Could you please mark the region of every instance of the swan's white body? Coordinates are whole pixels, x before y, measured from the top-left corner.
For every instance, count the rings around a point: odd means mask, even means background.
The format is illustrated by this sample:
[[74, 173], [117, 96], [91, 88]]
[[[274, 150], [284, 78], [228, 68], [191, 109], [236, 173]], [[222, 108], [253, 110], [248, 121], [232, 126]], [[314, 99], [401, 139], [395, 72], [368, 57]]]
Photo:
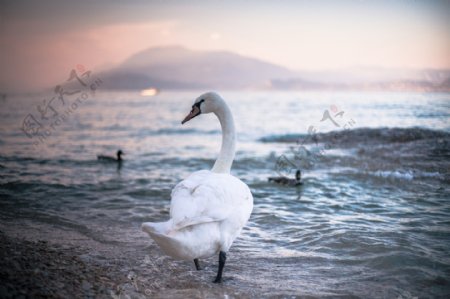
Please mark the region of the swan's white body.
[[228, 174], [201, 170], [193, 173], [186, 179], [176, 185], [172, 192], [172, 196], [169, 221], [160, 223], [144, 223], [143, 228], [156, 242], [166, 254], [178, 259], [190, 260], [212, 256], [221, 251], [227, 252], [235, 239], [247, 221], [252, 210], [253, 198], [247, 186], [237, 178]]
[[[249, 218], [253, 207], [253, 198], [248, 186], [238, 179], [230, 174], [231, 165], [234, 159], [235, 145], [236, 140], [232, 115], [227, 105], [217, 94], [207, 93], [198, 98], [191, 112], [183, 123], [201, 113], [214, 112], [219, 119], [222, 129], [222, 147], [218, 158], [211, 171], [205, 170], [195, 172], [175, 186], [171, 195], [170, 218], [167, 222], [156, 223], [148, 222], [142, 224], [143, 231], [147, 232], [166, 254], [175, 258], [185, 260], [190, 260], [212, 256], [220, 252], [227, 252], [235, 239], [239, 234]], [[193, 116], [194, 108], [197, 104], [199, 112]]]

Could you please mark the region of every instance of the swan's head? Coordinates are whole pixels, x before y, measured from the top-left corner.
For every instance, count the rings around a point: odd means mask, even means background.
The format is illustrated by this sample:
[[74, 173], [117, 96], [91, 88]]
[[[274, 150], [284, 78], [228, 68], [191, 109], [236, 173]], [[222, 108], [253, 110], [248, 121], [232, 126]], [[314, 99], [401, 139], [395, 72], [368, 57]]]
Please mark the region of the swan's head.
[[208, 92], [203, 94], [197, 98], [192, 106], [192, 109], [188, 115], [184, 119], [181, 123], [183, 124], [195, 117], [199, 115], [213, 112], [217, 111], [224, 103], [223, 99], [215, 92]]

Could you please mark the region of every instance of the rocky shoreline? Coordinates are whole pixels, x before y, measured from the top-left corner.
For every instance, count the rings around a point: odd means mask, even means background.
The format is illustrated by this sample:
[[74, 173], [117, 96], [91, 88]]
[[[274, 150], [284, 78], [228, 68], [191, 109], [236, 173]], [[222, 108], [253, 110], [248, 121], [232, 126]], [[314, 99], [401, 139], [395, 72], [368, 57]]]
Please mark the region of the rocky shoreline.
[[7, 236], [4, 232], [0, 232], [0, 298], [111, 298], [114, 293], [114, 281], [103, 268], [83, 261], [80, 257], [83, 253], [81, 249], [73, 247], [66, 248], [43, 241], [31, 241]]
[[[92, 237], [73, 230], [23, 220], [1, 219], [0, 224], [0, 298], [111, 298], [115, 299], [148, 298], [225, 298], [254, 298], [253, 291], [237, 289], [232, 279], [221, 286], [211, 283], [218, 265], [215, 259], [203, 260], [204, 271], [196, 271], [192, 262], [176, 261], [163, 255], [156, 246], [145, 238], [139, 238], [133, 243], [125, 243], [118, 241], [124, 233], [117, 229], [115, 238], [109, 239], [103, 235]], [[229, 277], [233, 272], [231, 264]]]

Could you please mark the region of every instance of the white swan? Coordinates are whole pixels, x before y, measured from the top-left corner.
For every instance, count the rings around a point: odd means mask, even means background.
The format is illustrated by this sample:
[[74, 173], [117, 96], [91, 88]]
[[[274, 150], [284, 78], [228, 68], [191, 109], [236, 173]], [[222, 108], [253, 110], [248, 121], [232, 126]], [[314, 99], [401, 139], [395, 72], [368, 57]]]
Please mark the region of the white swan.
[[253, 197], [247, 185], [229, 173], [234, 158], [236, 137], [234, 123], [230, 109], [222, 98], [216, 93], [210, 92], [202, 95], [196, 99], [191, 111], [182, 122], [182, 124], [203, 113], [214, 113], [219, 119], [222, 130], [222, 143], [220, 153], [211, 171], [203, 170], [195, 172], [175, 186], [171, 194], [170, 218], [167, 222], [156, 223], [148, 222], [142, 224], [142, 230], [148, 233], [166, 254], [175, 258], [185, 260], [194, 260], [196, 268], [200, 271], [199, 258], [211, 257], [219, 252], [219, 267], [214, 283], [221, 283], [227, 252], [249, 218], [253, 207]]

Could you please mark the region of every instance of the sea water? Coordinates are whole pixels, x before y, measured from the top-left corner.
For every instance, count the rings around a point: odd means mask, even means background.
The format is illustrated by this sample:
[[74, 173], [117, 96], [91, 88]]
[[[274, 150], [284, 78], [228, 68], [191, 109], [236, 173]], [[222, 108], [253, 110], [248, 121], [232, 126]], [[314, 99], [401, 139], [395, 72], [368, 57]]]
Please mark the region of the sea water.
[[[254, 209], [248, 224], [231, 249], [225, 270], [225, 294], [240, 296], [341, 296], [397, 298], [449, 297], [450, 290], [450, 95], [446, 93], [276, 92], [222, 92], [233, 113], [238, 133], [237, 153], [231, 173], [249, 185], [254, 197]], [[23, 223], [46, 231], [46, 236], [52, 239], [52, 230], [73, 231], [105, 244], [112, 242], [126, 253], [124, 277], [133, 270], [144, 285], [149, 278], [156, 284], [146, 293], [165, 297], [189, 295], [192, 289], [208, 289], [217, 263], [216, 258], [204, 261], [209, 270], [208, 275], [190, 271], [193, 266], [186, 262], [173, 264], [139, 228], [142, 222], [168, 220], [170, 192], [177, 183], [194, 171], [211, 168], [220, 148], [220, 124], [213, 115], [202, 115], [181, 126], [181, 122], [200, 92], [162, 92], [152, 97], [145, 97], [133, 92], [109, 92], [100, 90], [74, 105], [75, 99], [61, 103], [56, 113], [40, 113], [38, 108], [49, 94], [8, 95], [0, 103], [0, 220], [5, 223]], [[272, 176], [293, 176], [296, 169], [301, 169], [303, 185], [296, 187], [281, 186], [267, 181]], [[119, 148], [126, 154], [122, 164], [97, 161], [97, 154], [114, 155]], [[107, 262], [115, 256], [102, 256], [93, 249], [91, 258]]]

